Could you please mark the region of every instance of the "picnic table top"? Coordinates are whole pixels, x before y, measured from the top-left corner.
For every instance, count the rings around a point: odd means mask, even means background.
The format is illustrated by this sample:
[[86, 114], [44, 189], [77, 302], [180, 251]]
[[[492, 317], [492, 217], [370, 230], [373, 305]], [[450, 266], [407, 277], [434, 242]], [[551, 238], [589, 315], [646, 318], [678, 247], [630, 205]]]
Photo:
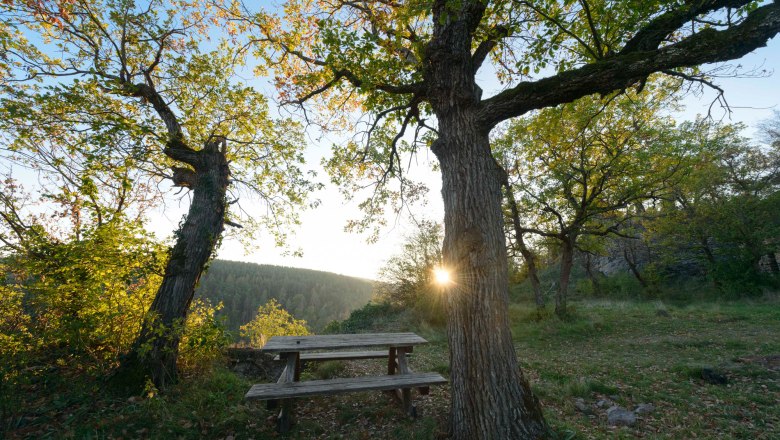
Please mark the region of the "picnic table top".
[[316, 350], [339, 349], [356, 349], [368, 347], [404, 347], [425, 344], [429, 341], [413, 333], [385, 333], [318, 335], [298, 336], [275, 336], [270, 339], [261, 350], [265, 352], [296, 352]]

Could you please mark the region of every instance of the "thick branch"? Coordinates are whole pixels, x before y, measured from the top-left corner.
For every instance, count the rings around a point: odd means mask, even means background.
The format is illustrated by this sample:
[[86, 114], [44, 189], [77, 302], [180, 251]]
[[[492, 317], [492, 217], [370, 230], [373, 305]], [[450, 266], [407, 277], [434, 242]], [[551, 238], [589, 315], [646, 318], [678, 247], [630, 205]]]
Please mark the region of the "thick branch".
[[507, 28], [503, 26], [497, 26], [491, 30], [489, 38], [481, 42], [474, 52], [472, 56], [473, 71], [475, 75], [489, 54], [496, 46], [499, 40], [506, 37], [509, 32]]
[[764, 45], [780, 31], [780, 3], [774, 2], [754, 11], [739, 25], [721, 31], [706, 29], [676, 44], [649, 51], [628, 52], [547, 78], [532, 82], [523, 82], [483, 102], [479, 119], [483, 127], [490, 128], [504, 120], [521, 115], [529, 111], [573, 101], [584, 96], [597, 93], [605, 94], [625, 88], [651, 74], [659, 71], [739, 58]]
[[751, 0], [693, 0], [684, 5], [662, 14], [653, 20], [626, 43], [620, 54], [642, 51], [654, 50], [675, 31], [698, 16], [726, 7], [737, 8], [746, 5]]

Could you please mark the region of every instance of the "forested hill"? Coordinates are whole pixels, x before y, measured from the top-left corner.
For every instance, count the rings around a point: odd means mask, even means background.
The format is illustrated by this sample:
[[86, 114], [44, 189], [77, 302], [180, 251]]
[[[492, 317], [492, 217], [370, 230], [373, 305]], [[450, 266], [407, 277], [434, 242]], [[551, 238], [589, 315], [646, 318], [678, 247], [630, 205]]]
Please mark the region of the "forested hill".
[[306, 320], [311, 328], [316, 331], [333, 320], [346, 318], [352, 310], [364, 306], [372, 297], [373, 281], [326, 272], [304, 269], [221, 260], [215, 260], [203, 277], [196, 292], [196, 298], [206, 298], [215, 304], [221, 301], [225, 306], [217, 315], [226, 317], [227, 328], [237, 333], [238, 327], [253, 319], [259, 306], [274, 298], [297, 318]]

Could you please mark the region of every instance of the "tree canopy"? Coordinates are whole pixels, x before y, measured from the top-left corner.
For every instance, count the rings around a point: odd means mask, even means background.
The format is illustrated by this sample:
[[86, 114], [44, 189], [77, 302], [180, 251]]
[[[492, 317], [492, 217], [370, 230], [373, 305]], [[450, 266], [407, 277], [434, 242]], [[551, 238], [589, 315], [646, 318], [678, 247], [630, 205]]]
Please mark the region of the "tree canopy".
[[[176, 376], [176, 356], [180, 333], [197, 281], [222, 236], [224, 224], [242, 228], [249, 236], [261, 226], [283, 242], [287, 225], [294, 224], [309, 192], [316, 187], [302, 169], [304, 144], [299, 124], [271, 116], [265, 96], [235, 79], [244, 59], [227, 42], [208, 40], [217, 18], [206, 3], [153, 0], [140, 4], [130, 0], [99, 2], [77, 0], [62, 2], [3, 2], [3, 28], [18, 37], [2, 39], [6, 46], [2, 95], [3, 127], [11, 159], [52, 162], [46, 166], [60, 169], [57, 180], [70, 181], [67, 195], [97, 206], [101, 193], [109, 192], [118, 206], [133, 201], [126, 194], [139, 194], [138, 189], [154, 189], [163, 178], [191, 192], [190, 209], [175, 236], [161, 285], [125, 366], [140, 363], [136, 384], [143, 385], [143, 376], [150, 375], [158, 387]], [[237, 202], [241, 197], [258, 200], [266, 207], [265, 215], [247, 215]], [[76, 180], [61, 157], [85, 158]], [[101, 222], [104, 210], [98, 209], [96, 221]], [[137, 180], [142, 186], [130, 191]]]
[[[495, 155], [507, 172], [507, 203], [513, 241], [528, 262], [535, 258], [525, 247], [525, 235], [556, 239], [561, 247], [561, 272], [556, 299], [556, 314], [565, 315], [569, 279], [575, 249], [589, 250], [581, 244], [586, 238], [627, 235], [629, 221], [644, 212], [643, 203], [664, 197], [684, 172], [686, 157], [694, 153], [683, 139], [685, 134], [675, 129], [675, 123], [668, 112], [676, 106], [675, 87], [669, 83], [647, 84], [645, 93], [639, 94], [631, 91], [606, 99], [587, 97], [553, 108], [544, 109], [529, 117], [511, 121], [506, 129], [493, 143]], [[535, 271], [535, 265], [529, 265], [529, 271]]]
[[[330, 2], [288, 1], [280, 13], [250, 10], [239, 3], [223, 11], [251, 35], [246, 42], [272, 68], [282, 99], [307, 110], [326, 109], [315, 122], [331, 121], [330, 111], [362, 110], [369, 116], [363, 138], [335, 150], [340, 176], [378, 179], [380, 183], [402, 172], [402, 155], [428, 145], [439, 161], [445, 210], [443, 260], [459, 277], [448, 298], [453, 397], [450, 429], [454, 438], [538, 438], [547, 430], [540, 408], [520, 370], [512, 344], [507, 315], [507, 266], [500, 195], [501, 175], [491, 151], [489, 133], [498, 123], [536, 109], [560, 105], [591, 94], [607, 94], [634, 86], [641, 90], [649, 75], [658, 71], [701, 82], [699, 64], [736, 59], [763, 45], [780, 30], [780, 4], [742, 0], [679, 0], [610, 2], [598, 0], [479, 1], [473, 0], [410, 1], [401, 3], [336, 1]], [[475, 76], [487, 59], [492, 59], [507, 87], [495, 96], [483, 97]], [[399, 193], [382, 192], [365, 206], [371, 215]], [[413, 140], [404, 141], [407, 131], [415, 131]]]

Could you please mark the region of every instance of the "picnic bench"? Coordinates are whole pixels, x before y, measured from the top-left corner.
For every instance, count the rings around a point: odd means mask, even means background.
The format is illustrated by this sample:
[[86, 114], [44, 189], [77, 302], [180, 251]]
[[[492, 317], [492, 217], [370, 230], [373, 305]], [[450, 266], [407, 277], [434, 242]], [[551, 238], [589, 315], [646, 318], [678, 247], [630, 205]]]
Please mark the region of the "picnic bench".
[[[401, 402], [406, 413], [414, 418], [416, 411], [411, 399], [411, 389], [416, 388], [423, 394], [428, 394], [428, 386], [447, 383], [446, 379], [436, 373], [415, 373], [408, 366], [408, 356], [415, 346], [427, 343], [425, 339], [413, 333], [377, 333], [369, 334], [312, 335], [306, 336], [273, 336], [261, 350], [268, 353], [278, 353], [277, 358], [285, 363], [285, 367], [276, 383], [254, 384], [246, 394], [244, 399], [267, 400], [269, 409], [275, 408], [281, 400], [281, 409], [277, 419], [278, 429], [283, 432], [289, 430], [293, 409], [293, 399], [303, 397], [318, 395], [330, 395], [353, 392], [377, 390], [386, 391]], [[315, 361], [377, 359], [387, 358], [388, 371], [386, 375], [320, 380], [300, 381], [301, 361]], [[377, 351], [365, 351], [365, 349], [382, 347], [386, 349]], [[323, 351], [325, 350], [347, 350], [345, 351]]]

